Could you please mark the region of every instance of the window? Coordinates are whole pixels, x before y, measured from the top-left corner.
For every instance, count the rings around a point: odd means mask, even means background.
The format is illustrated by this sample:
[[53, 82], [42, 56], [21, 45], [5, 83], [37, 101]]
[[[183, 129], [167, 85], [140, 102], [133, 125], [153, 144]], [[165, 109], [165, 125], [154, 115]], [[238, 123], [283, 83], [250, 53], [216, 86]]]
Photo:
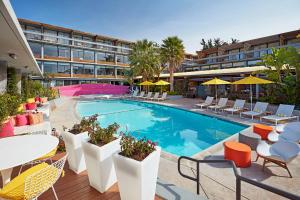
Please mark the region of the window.
[[58, 71], [58, 73], [69, 74], [71, 73], [71, 70], [70, 63], [58, 63], [57, 73]]
[[[93, 39], [89, 37], [85, 37], [84, 35], [83, 39], [84, 41], [93, 42]], [[92, 48], [93, 46], [93, 44], [89, 43], [83, 43], [85, 47], [87, 47]]]
[[83, 64], [72, 64], [73, 70], [73, 74], [83, 74], [84, 69]]
[[94, 52], [93, 51], [89, 51], [85, 50], [84, 53], [84, 60], [90, 60], [94, 61]]
[[105, 61], [106, 60], [105, 55], [105, 53], [99, 52], [97, 54], [97, 61]]
[[57, 62], [44, 62], [44, 73], [57, 73]]
[[115, 72], [113, 67], [100, 66], [96, 66], [97, 74], [98, 75], [107, 75], [114, 76], [114, 72]]
[[56, 86], [63, 86], [64, 82], [63, 80], [56, 80]]
[[[58, 31], [58, 36], [62, 37], [64, 38], [59, 38], [58, 41], [58, 43], [63, 44], [70, 44], [70, 40], [66, 38], [70, 38], [70, 34], [69, 33], [59, 32]], [[65, 38], [67, 39], [62, 39]]]
[[[83, 46], [83, 43], [80, 41], [74, 41], [74, 45], [79, 46]], [[76, 40], [82, 40], [82, 36], [78, 35], [74, 35], [73, 38]]]
[[57, 31], [49, 30], [44, 30], [44, 40], [50, 42], [56, 43], [57, 41]]
[[41, 61], [37, 61], [37, 63], [39, 67], [39, 68], [42, 72], [42, 62]]
[[83, 50], [79, 49], [75, 49], [71, 50], [73, 51], [73, 58], [74, 58], [78, 60], [83, 60]]
[[117, 69], [117, 75], [120, 76], [124, 76], [124, 69]]
[[30, 47], [35, 57], [40, 58], [41, 58], [41, 44], [32, 42], [29, 42]]
[[58, 49], [58, 56], [64, 58], [70, 58], [70, 48], [64, 47], [59, 46]]
[[117, 56], [117, 62], [122, 63], [128, 64], [129, 63], [128, 56], [118, 55]]
[[50, 57], [58, 57], [58, 51], [57, 46], [51, 45], [44, 45], [44, 54], [45, 58]]
[[[41, 40], [41, 28], [39, 27], [27, 26], [26, 29], [28, 32], [33, 32], [31, 33], [26, 33], [26, 35], [28, 39]], [[33, 34], [36, 33], [38, 34]]]
[[87, 74], [94, 75], [94, 65], [84, 65], [84, 72], [82, 73]]
[[106, 53], [106, 62], [114, 62], [114, 54]]

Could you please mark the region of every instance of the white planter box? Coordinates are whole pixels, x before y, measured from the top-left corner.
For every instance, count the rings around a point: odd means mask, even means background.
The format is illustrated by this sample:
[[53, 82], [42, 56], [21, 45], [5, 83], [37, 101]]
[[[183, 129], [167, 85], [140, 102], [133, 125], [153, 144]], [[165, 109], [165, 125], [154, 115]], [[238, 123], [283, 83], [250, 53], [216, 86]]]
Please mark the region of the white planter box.
[[69, 164], [69, 168], [73, 171], [78, 174], [85, 170], [86, 170], [86, 166], [83, 152], [81, 142], [89, 140], [88, 132], [84, 132], [76, 135], [71, 133], [67, 131], [64, 131], [62, 135], [63, 138], [65, 143], [66, 150], [68, 154], [68, 155], [67, 159]]
[[119, 155], [119, 153], [114, 154], [113, 159], [114, 161], [120, 194], [122, 200], [152, 200], [155, 198], [155, 194], [157, 178], [160, 157], [161, 149], [160, 147], [156, 147], [156, 151], [153, 152], [149, 155], [143, 161], [139, 161]]
[[117, 182], [114, 164], [113, 162], [112, 155], [120, 151], [120, 138], [119, 138], [101, 147], [88, 142], [82, 142], [82, 146], [86, 163], [90, 185], [103, 194], [107, 190], [114, 184]]

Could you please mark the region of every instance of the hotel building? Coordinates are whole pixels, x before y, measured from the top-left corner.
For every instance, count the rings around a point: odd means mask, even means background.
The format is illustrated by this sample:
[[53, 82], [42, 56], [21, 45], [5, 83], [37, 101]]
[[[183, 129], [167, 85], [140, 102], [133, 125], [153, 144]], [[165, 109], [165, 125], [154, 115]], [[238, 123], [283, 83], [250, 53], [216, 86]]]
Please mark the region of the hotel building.
[[[99, 83], [124, 84], [124, 71], [129, 68], [128, 58], [128, 54], [130, 51], [130, 45], [132, 42], [115, 38], [108, 37], [51, 25], [32, 21], [24, 19], [19, 19], [21, 26], [42, 73], [47, 75], [51, 78], [52, 86], [59, 86], [86, 83]], [[40, 79], [40, 76], [33, 76], [34, 79]]]

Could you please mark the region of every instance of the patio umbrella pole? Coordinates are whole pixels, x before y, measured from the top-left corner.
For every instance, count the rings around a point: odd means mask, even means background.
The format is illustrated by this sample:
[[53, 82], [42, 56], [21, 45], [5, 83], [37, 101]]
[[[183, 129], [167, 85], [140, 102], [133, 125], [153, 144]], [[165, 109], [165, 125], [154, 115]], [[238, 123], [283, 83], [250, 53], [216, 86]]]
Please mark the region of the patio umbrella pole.
[[250, 84], [250, 100], [251, 110], [251, 112], [253, 108], [252, 105], [252, 84]]

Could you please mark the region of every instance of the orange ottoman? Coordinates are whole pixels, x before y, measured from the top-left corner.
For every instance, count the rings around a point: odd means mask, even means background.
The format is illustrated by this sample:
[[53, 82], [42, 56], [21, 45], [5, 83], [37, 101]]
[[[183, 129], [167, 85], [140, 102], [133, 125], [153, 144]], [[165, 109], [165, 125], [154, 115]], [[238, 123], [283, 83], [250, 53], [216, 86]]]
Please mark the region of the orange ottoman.
[[261, 124], [254, 124], [253, 127], [253, 132], [259, 135], [260, 135], [263, 140], [267, 140], [268, 136], [269, 133], [273, 131], [273, 128], [270, 126], [265, 125]]
[[250, 166], [251, 164], [251, 149], [248, 145], [241, 143], [233, 141], [229, 141], [224, 143], [224, 157], [225, 159], [234, 161], [237, 167], [245, 168]]

